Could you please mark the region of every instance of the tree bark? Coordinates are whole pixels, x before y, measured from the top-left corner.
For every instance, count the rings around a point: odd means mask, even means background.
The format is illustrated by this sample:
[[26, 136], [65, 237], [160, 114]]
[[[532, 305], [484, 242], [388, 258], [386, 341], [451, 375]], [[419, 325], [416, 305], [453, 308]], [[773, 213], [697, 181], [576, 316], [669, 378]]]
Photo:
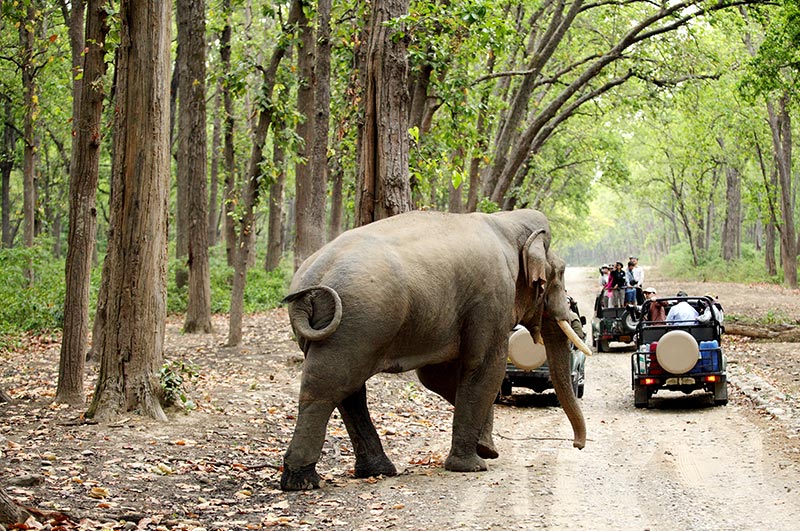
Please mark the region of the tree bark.
[[14, 165], [15, 156], [14, 156], [17, 139], [17, 131], [13, 124], [13, 106], [10, 97], [3, 97], [4, 117], [4, 124], [1, 150], [0, 155], [0, 174], [2, 178], [2, 246], [9, 249], [13, 243], [13, 235], [10, 218], [11, 211], [10, 190], [10, 178]]
[[97, 223], [96, 194], [99, 172], [100, 149], [102, 141], [101, 130], [102, 111], [105, 94], [103, 79], [106, 73], [105, 52], [105, 39], [108, 32], [106, 0], [89, 0], [86, 28], [86, 40], [88, 44], [81, 67], [86, 83], [81, 84], [81, 107], [78, 111], [73, 148], [72, 166], [70, 182], [70, 198], [68, 244], [66, 263], [66, 290], [64, 306], [64, 323], [60, 357], [58, 383], [55, 402], [82, 406], [84, 402], [83, 378], [89, 322], [89, 293]]
[[[729, 163], [725, 165], [726, 179], [726, 212], [723, 226], [722, 243], [722, 256], [724, 260], [729, 261], [740, 258], [741, 228], [742, 221], [741, 206], [741, 177], [738, 169]], [[724, 151], [724, 141], [721, 137], [717, 139], [720, 146]]]
[[283, 205], [286, 174], [285, 167], [285, 151], [280, 142], [275, 142], [273, 148], [273, 164], [277, 174], [274, 183], [270, 185], [269, 198], [268, 243], [265, 261], [265, 271], [277, 270], [282, 256], [284, 244], [284, 225], [283, 221], [284, 217]]
[[208, 206], [208, 244], [210, 248], [217, 244], [218, 228], [219, 177], [220, 152], [221, 140], [220, 97], [221, 82], [217, 82], [217, 90], [214, 97], [214, 113], [211, 154], [210, 183]]
[[299, 86], [298, 91], [298, 112], [306, 118], [297, 125], [297, 135], [303, 140], [298, 154], [301, 158], [295, 169], [296, 192], [294, 266], [296, 271], [304, 260], [325, 244], [325, 224], [326, 188], [328, 172], [327, 156], [330, 92], [330, 0], [320, 0], [317, 4], [317, 33], [315, 37], [313, 26], [303, 13], [298, 23], [301, 33], [298, 51]]
[[791, 121], [788, 109], [788, 96], [785, 95], [778, 100], [776, 110], [774, 102], [767, 102], [769, 122], [773, 140], [773, 147], [778, 174], [781, 218], [780, 231], [780, 239], [781, 259], [784, 275], [784, 282], [792, 289], [798, 289], [797, 262], [797, 241], [794, 223], [794, 198], [792, 188], [792, 146]]
[[120, 41], [117, 54], [114, 146], [109, 244], [104, 271], [107, 275], [106, 325], [97, 349], [100, 353], [100, 370], [96, 389], [87, 416], [105, 420], [135, 409], [145, 415], [161, 420], [167, 420], [159, 400], [163, 397], [158, 374], [162, 365], [166, 310], [167, 223], [170, 163], [169, 146], [169, 105], [171, 1], [148, 0], [139, 2], [122, 2], [119, 7]]
[[331, 241], [341, 234], [343, 227], [343, 211], [344, 207], [343, 202], [343, 184], [344, 178], [343, 171], [340, 164], [334, 159], [331, 177], [331, 203], [330, 220], [328, 230], [328, 240]]
[[409, 0], [376, 0], [372, 5], [369, 26], [369, 42], [367, 51], [363, 105], [363, 123], [360, 127], [359, 161], [356, 189], [356, 226], [361, 226], [411, 209], [411, 199], [408, 160], [409, 141], [408, 134], [408, 68], [405, 38], [395, 39], [385, 22], [408, 13]]
[[[24, 104], [23, 133], [24, 148], [23, 155], [23, 244], [27, 247], [33, 247], [35, 234], [36, 190], [36, 170], [35, 166], [36, 136], [34, 132], [35, 117], [38, 113], [36, 78], [36, 70], [33, 60], [35, 37], [33, 29], [37, 25], [36, 18], [37, 6], [31, 1], [26, 8], [26, 17], [19, 27], [22, 56], [21, 65]], [[29, 280], [33, 281], [32, 269], [28, 273]]]
[[177, 0], [177, 22], [179, 50], [184, 50], [179, 85], [179, 144], [177, 165], [179, 180], [185, 182], [187, 262], [189, 271], [187, 311], [183, 329], [185, 333], [212, 333], [210, 275], [208, 246], [207, 149], [205, 87], [206, 70], [205, 15], [205, 2], [201, 0]]
[[9, 526], [15, 524], [22, 524], [31, 516], [28, 512], [13, 501], [8, 495], [2, 487], [0, 487], [0, 523], [4, 526]]
[[[233, 267], [236, 248], [236, 235], [234, 213], [236, 183], [235, 166], [234, 138], [235, 122], [230, 82], [223, 78], [222, 83], [223, 107], [223, 164], [225, 201], [223, 222], [227, 264]], [[223, 72], [231, 72], [231, 0], [223, 0], [223, 11], [225, 15], [225, 24], [220, 35], [220, 54]]]

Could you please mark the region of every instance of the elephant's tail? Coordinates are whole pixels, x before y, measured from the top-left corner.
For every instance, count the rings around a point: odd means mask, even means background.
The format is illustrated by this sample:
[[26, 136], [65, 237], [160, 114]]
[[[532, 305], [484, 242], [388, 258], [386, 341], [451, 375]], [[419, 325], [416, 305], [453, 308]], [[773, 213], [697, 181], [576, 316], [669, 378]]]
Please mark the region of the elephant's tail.
[[[318, 285], [289, 294], [283, 299], [281, 303], [290, 303], [289, 314], [291, 322], [296, 334], [307, 341], [321, 341], [333, 334], [340, 324], [342, 317], [342, 304], [340, 296], [334, 289], [323, 285]], [[321, 328], [316, 328], [312, 325], [318, 325], [328, 320], [327, 324]]]

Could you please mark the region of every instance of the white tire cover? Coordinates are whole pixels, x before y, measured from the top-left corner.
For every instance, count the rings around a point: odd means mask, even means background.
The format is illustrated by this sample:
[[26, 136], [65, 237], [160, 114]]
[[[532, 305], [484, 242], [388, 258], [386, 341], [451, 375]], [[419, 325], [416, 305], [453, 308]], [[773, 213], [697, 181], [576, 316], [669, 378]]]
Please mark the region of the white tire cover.
[[699, 349], [697, 341], [688, 332], [681, 330], [674, 330], [665, 334], [658, 342], [656, 350], [657, 360], [660, 366], [666, 370], [674, 374], [680, 374], [685, 373], [692, 369], [698, 361], [699, 355]]
[[514, 365], [523, 370], [533, 370], [543, 365], [546, 361], [546, 351], [544, 345], [535, 343], [529, 331], [525, 328], [521, 326], [513, 332], [509, 338], [509, 357]]

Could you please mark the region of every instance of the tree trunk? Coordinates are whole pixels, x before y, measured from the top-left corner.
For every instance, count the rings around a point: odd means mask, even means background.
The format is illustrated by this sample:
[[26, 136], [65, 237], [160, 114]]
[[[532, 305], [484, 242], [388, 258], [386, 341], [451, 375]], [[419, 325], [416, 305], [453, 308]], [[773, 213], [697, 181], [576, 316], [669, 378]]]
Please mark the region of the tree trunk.
[[[177, 287], [182, 288], [186, 286], [188, 282], [189, 273], [185, 267], [188, 260], [189, 190], [190, 185], [187, 165], [189, 144], [186, 135], [190, 133], [182, 126], [186, 126], [185, 109], [191, 108], [191, 104], [185, 106], [183, 101], [185, 96], [182, 90], [186, 88], [187, 80], [190, 76], [187, 64], [193, 51], [189, 49], [189, 45], [182, 43], [182, 32], [178, 28], [178, 34], [175, 61], [171, 84], [170, 150], [172, 154], [174, 128], [177, 122], [177, 147], [174, 152], [176, 170], [175, 181], [175, 211], [173, 227], [174, 231], [176, 264], [175, 279]], [[188, 16], [183, 10], [177, 9], [177, 20], [176, 28]]]
[[104, 95], [103, 78], [106, 72], [105, 51], [105, 39], [108, 32], [106, 0], [89, 0], [86, 33], [87, 46], [82, 67], [84, 78], [87, 82], [81, 85], [81, 105], [75, 130], [70, 187], [68, 250], [66, 261], [66, 285], [63, 336], [61, 347], [58, 383], [55, 402], [82, 406], [84, 402], [83, 379], [89, 321], [89, 293], [97, 223], [96, 194], [99, 172], [100, 147], [102, 142], [101, 125]]
[[13, 501], [8, 495], [2, 487], [0, 487], [0, 523], [4, 526], [10, 526], [14, 524], [22, 524], [31, 516], [28, 512]]
[[334, 166], [332, 171], [331, 200], [331, 204], [330, 219], [328, 231], [328, 240], [331, 241], [341, 234], [343, 226], [343, 185], [344, 177], [342, 168], [338, 162], [334, 162]]
[[298, 154], [301, 161], [297, 163], [295, 172], [296, 196], [294, 267], [296, 271], [302, 262], [325, 243], [325, 214], [327, 171], [327, 151], [330, 87], [330, 0], [321, 0], [317, 5], [318, 33], [315, 37], [312, 23], [302, 14], [298, 24], [301, 34], [298, 50], [298, 112], [307, 118], [297, 125], [297, 135], [303, 140]]
[[410, 210], [411, 206], [408, 159], [409, 140], [408, 135], [408, 68], [405, 38], [395, 39], [392, 32], [384, 22], [408, 14], [409, 0], [376, 0], [372, 5], [369, 24], [370, 28], [365, 73], [366, 78], [363, 102], [363, 121], [361, 125], [356, 193], [356, 227]]
[[[235, 123], [231, 90], [228, 80], [223, 79], [222, 84], [223, 106], [224, 117], [223, 122], [223, 141], [224, 145], [223, 158], [224, 187], [225, 201], [223, 222], [227, 264], [233, 267], [236, 248], [236, 238], [235, 221], [233, 216], [236, 199], [235, 194], [236, 184], [234, 149], [234, 133]], [[220, 54], [223, 72], [231, 72], [231, 0], [223, 0], [223, 9], [226, 21], [220, 36]]]
[[213, 329], [211, 319], [210, 269], [208, 247], [207, 149], [205, 87], [206, 70], [205, 15], [205, 2], [201, 0], [177, 0], [178, 50], [184, 50], [179, 83], [179, 144], [177, 164], [179, 180], [185, 182], [187, 261], [189, 272], [187, 311], [183, 329], [185, 333], [211, 333]]
[[740, 244], [741, 240], [741, 225], [742, 221], [741, 212], [741, 177], [737, 168], [726, 166], [726, 178], [727, 182], [726, 193], [726, 214], [724, 222], [722, 241], [723, 246], [722, 251], [723, 259], [727, 261], [738, 259], [741, 254]]
[[171, 1], [148, 0], [134, 3], [122, 2], [119, 7], [120, 42], [117, 50], [114, 149], [112, 165], [112, 191], [109, 241], [104, 271], [107, 275], [106, 323], [97, 350], [100, 354], [100, 370], [96, 388], [87, 416], [104, 420], [135, 409], [148, 416], [161, 420], [167, 420], [159, 400], [163, 397], [158, 375], [162, 365], [166, 312], [167, 223], [170, 162], [169, 137], [169, 104]]
[[214, 99], [214, 113], [211, 154], [210, 183], [210, 187], [208, 205], [208, 244], [210, 248], [217, 244], [218, 227], [219, 175], [221, 132], [220, 107], [220, 95], [221, 83], [219, 80], [217, 84], [217, 90]]
[[[246, 276], [250, 255], [255, 216], [254, 211], [259, 195], [258, 186], [263, 156], [263, 148], [272, 119], [272, 106], [265, 104], [271, 100], [278, 68], [286, 52], [288, 40], [281, 38], [275, 46], [268, 68], [263, 71], [262, 95], [264, 104], [259, 110], [255, 129], [252, 135], [253, 141], [247, 175], [243, 185], [241, 205], [242, 205], [242, 214], [240, 218], [240, 239], [239, 248], [235, 251], [234, 270], [229, 319], [229, 334], [227, 344], [232, 347], [240, 344], [242, 337], [242, 322], [244, 310], [244, 293], [246, 285]], [[300, 19], [302, 0], [293, 0], [285, 27], [285, 31], [290, 31]]]
[[[36, 148], [36, 136], [34, 132], [35, 117], [38, 113], [36, 88], [35, 66], [33, 62], [35, 39], [34, 28], [36, 24], [36, 5], [31, 1], [26, 9], [26, 17], [19, 29], [22, 54], [21, 64], [24, 106], [23, 131], [24, 150], [23, 155], [23, 244], [27, 247], [33, 247], [35, 232], [36, 192], [35, 156]], [[32, 270], [27, 273], [32, 282]]]
[[273, 164], [277, 173], [275, 181], [270, 187], [269, 198], [268, 243], [265, 265], [265, 271], [272, 271], [279, 266], [283, 251], [283, 228], [284, 213], [283, 209], [285, 182], [286, 178], [285, 163], [285, 151], [280, 142], [275, 142], [273, 148]]
[[10, 190], [10, 178], [14, 165], [15, 156], [14, 156], [17, 137], [17, 132], [15, 127], [13, 127], [13, 106], [10, 98], [4, 97], [4, 122], [2, 144], [0, 154], [0, 174], [2, 177], [2, 246], [6, 248], [11, 248], [13, 241], [13, 236], [10, 218], [11, 211]]
[[778, 174], [780, 198], [781, 223], [780, 228], [781, 258], [784, 274], [784, 282], [792, 289], [798, 289], [797, 262], [797, 241], [794, 223], [794, 199], [792, 189], [792, 146], [791, 123], [787, 101], [788, 97], [784, 95], [779, 100], [777, 110], [772, 102], [768, 102], [769, 123], [772, 132], [773, 146]]

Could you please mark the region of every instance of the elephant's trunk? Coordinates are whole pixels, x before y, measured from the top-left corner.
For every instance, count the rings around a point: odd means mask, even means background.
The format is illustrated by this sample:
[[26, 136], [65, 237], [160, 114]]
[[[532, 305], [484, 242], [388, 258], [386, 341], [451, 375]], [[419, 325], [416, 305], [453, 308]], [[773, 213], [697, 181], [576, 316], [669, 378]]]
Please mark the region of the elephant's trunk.
[[[340, 324], [342, 317], [342, 305], [341, 298], [335, 290], [327, 286], [319, 285], [289, 294], [281, 302], [290, 303], [289, 312], [290, 321], [295, 332], [300, 338], [309, 341], [321, 341], [333, 334]], [[313, 325], [317, 325], [328, 320], [322, 328], [317, 328]], [[322, 294], [328, 294], [325, 298], [319, 296]]]
[[585, 446], [586, 438], [586, 429], [585, 420], [572, 387], [572, 367], [569, 344], [557, 321], [545, 317], [542, 321], [542, 330], [545, 343], [551, 379], [559, 401], [572, 426], [574, 434], [573, 446], [580, 449]]

